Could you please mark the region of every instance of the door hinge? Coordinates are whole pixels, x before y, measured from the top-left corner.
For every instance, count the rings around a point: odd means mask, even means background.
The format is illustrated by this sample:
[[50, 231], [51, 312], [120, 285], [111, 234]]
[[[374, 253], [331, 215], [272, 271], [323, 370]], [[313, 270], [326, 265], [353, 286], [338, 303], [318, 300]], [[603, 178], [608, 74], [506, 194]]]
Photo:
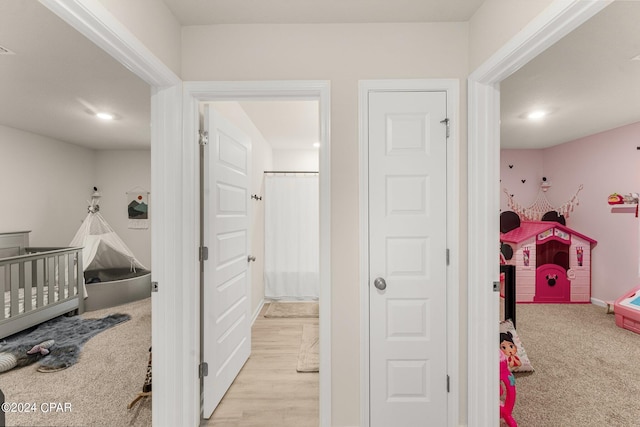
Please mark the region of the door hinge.
[[493, 291], [495, 292], [499, 292], [500, 290], [500, 282], [498, 281], [494, 281], [493, 284]]
[[208, 131], [199, 131], [199, 137], [198, 141], [199, 145], [207, 145], [208, 143], [208, 137], [209, 139]]
[[449, 138], [450, 136], [450, 119], [448, 118], [446, 118], [439, 122], [445, 124], [446, 128], [446, 138]]
[[202, 246], [200, 247], [199, 248], [199, 261], [204, 261], [208, 260], [208, 247]]
[[447, 392], [450, 392], [450, 377], [451, 376], [447, 375], [446, 380], [446, 384]]
[[446, 265], [449, 266], [450, 264], [450, 251], [447, 247], [446, 252]]
[[207, 376], [208, 376], [208, 363], [204, 362], [201, 362], [199, 366], [199, 378], [203, 378]]
[[152, 281], [151, 284], [151, 292], [158, 292], [158, 290], [159, 286], [157, 281]]

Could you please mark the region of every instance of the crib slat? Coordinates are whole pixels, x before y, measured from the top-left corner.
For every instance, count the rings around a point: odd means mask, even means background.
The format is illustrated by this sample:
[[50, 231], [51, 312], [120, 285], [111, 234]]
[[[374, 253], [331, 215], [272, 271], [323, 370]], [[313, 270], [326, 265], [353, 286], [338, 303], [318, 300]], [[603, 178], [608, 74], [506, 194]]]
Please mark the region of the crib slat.
[[6, 283], [7, 285], [9, 279], [8, 276], [9, 265], [5, 264], [4, 266], [3, 264], [4, 276], [4, 282], [0, 283], [2, 303], [1, 311], [0, 315], [0, 319], [4, 319], [5, 317], [5, 311], [6, 299], [5, 301]]
[[46, 304], [54, 303], [55, 299], [54, 291], [55, 292], [56, 273], [58, 262], [57, 256], [53, 256], [49, 258], [50, 262], [48, 272], [49, 274], [47, 283], [48, 287], [48, 300]]
[[83, 260], [82, 249], [76, 250], [76, 282], [76, 293], [78, 296], [78, 314], [84, 313], [84, 298], [85, 296], [84, 287]]
[[39, 269], [38, 274], [37, 297], [37, 307], [41, 307], [44, 306], [43, 296], [44, 292], [44, 286], [47, 280], [48, 264], [49, 264], [47, 256], [42, 259], [41, 269]]
[[[11, 290], [10, 297], [11, 301], [10, 308], [10, 318], [19, 314], [19, 290], [20, 270], [21, 263], [16, 264], [11, 264], [9, 269], [12, 270], [14, 266], [18, 266], [18, 277], [11, 277], [11, 284], [10, 286]], [[9, 275], [13, 276], [12, 271]]]
[[75, 275], [74, 272], [74, 266], [75, 262], [74, 261], [75, 257], [73, 253], [67, 255], [68, 266], [67, 269], [68, 273], [66, 287], [67, 285], [67, 297], [71, 297], [75, 294], [73, 288]]
[[33, 309], [32, 305], [33, 287], [35, 284], [37, 287], [37, 260], [30, 261], [31, 269], [31, 275], [30, 280], [26, 280], [24, 291], [24, 312], [27, 313]]

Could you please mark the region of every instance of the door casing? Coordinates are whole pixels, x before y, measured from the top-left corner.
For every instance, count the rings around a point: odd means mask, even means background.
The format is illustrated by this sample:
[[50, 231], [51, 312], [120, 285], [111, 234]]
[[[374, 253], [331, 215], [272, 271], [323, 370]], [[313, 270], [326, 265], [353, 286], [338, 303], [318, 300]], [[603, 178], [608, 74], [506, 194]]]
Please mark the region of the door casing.
[[[267, 99], [271, 100], [304, 99], [319, 100], [320, 127], [319, 173], [320, 199], [320, 311], [319, 315], [320, 337], [320, 389], [319, 393], [320, 415], [320, 426], [331, 426], [331, 279], [330, 256], [330, 99], [330, 86], [328, 81], [273, 81], [246, 82], [184, 82], [183, 87], [184, 97], [183, 102], [184, 132], [183, 141], [197, 141], [199, 126], [199, 106], [201, 102], [229, 101], [247, 99]], [[199, 155], [196, 142], [192, 146], [184, 146], [185, 156], [197, 165]], [[196, 168], [191, 170], [190, 180], [199, 193], [199, 175]], [[192, 218], [194, 226], [193, 233], [199, 233], [199, 219]], [[191, 262], [195, 272], [199, 270], [199, 264], [197, 258]]]
[[361, 382], [360, 386], [361, 426], [366, 427], [370, 425], [369, 376], [370, 372], [369, 357], [370, 342], [369, 337], [369, 293], [371, 288], [369, 284], [369, 261], [368, 252], [365, 248], [369, 248], [368, 195], [369, 191], [368, 184], [368, 93], [378, 91], [445, 91], [447, 95], [447, 114], [450, 126], [450, 133], [447, 143], [447, 210], [448, 214], [447, 229], [447, 246], [450, 252], [450, 261], [447, 267], [447, 319], [445, 319], [447, 331], [447, 364], [449, 368], [450, 390], [448, 397], [448, 418], [450, 426], [457, 426], [459, 415], [459, 324], [459, 225], [460, 221], [459, 206], [459, 178], [460, 174], [459, 155], [459, 81], [454, 79], [411, 80], [363, 80], [359, 82], [360, 204], [360, 282], [360, 329], [361, 337], [360, 344]]

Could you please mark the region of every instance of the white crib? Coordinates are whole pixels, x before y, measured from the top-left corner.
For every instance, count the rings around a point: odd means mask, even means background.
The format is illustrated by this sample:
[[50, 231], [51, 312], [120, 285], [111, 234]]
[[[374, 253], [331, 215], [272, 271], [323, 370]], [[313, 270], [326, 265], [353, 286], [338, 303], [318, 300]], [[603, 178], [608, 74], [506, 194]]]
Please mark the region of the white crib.
[[0, 293], [4, 309], [0, 311], [0, 339], [63, 314], [75, 311], [79, 314], [84, 312], [84, 295], [82, 257], [82, 248], [39, 248], [29, 247], [28, 240], [29, 231], [0, 233]]

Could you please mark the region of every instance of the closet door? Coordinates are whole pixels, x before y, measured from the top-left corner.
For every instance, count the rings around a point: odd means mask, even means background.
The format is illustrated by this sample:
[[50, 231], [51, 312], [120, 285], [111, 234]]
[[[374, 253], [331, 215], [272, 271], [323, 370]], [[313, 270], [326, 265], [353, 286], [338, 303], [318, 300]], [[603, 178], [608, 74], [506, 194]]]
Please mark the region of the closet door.
[[447, 303], [446, 294], [447, 272], [446, 262], [447, 220], [446, 209], [447, 165], [446, 116], [446, 92], [371, 92], [369, 96], [369, 166], [369, 235], [370, 417], [370, 427], [403, 426], [447, 426]]

